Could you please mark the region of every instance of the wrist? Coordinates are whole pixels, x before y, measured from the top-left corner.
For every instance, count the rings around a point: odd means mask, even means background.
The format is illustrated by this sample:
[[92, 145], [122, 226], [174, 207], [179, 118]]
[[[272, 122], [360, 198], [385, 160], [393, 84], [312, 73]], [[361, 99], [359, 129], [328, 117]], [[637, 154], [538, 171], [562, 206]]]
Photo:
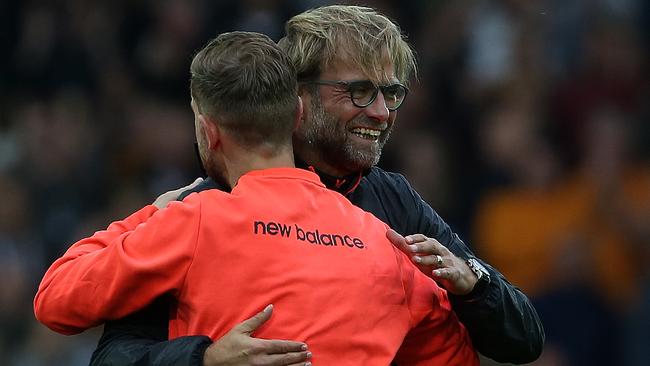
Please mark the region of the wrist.
[[473, 274], [476, 281], [473, 287], [470, 292], [464, 295], [457, 295], [456, 298], [462, 301], [467, 302], [472, 302], [480, 300], [485, 294], [491, 282], [491, 277], [490, 273], [485, 266], [480, 263], [476, 258], [470, 258], [466, 260], [467, 267], [468, 266]]

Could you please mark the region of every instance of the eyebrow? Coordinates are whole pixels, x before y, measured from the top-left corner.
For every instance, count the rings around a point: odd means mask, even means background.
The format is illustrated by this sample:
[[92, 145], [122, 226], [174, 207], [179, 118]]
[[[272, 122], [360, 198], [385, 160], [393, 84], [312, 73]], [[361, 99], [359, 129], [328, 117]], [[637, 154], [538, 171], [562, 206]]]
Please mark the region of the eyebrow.
[[378, 83], [370, 79], [357, 79], [353, 80], [340, 80], [348, 83], [363, 82], [370, 82], [374, 85], [383, 86], [390, 86], [395, 85], [402, 84], [401, 81], [397, 80], [390, 80], [386, 83]]

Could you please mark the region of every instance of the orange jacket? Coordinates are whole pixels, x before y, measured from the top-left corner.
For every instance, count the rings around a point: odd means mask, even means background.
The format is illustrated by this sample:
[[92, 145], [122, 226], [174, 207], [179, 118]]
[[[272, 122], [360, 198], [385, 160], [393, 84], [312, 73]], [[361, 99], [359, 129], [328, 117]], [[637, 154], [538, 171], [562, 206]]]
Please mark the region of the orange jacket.
[[271, 303], [275, 306], [273, 317], [255, 333], [255, 337], [300, 340], [309, 345], [314, 365], [388, 365], [393, 359], [404, 365], [478, 365], [478, 359], [465, 329], [453, 313], [445, 291], [424, 275], [385, 238], [386, 224], [354, 206], [341, 195], [325, 188], [315, 174], [301, 169], [276, 168], [250, 172], [241, 177], [231, 194], [210, 190], [194, 194], [161, 210], [149, 205], [124, 220], [73, 245], [47, 272], [39, 287], [34, 303], [36, 318], [52, 329], [63, 334], [73, 334], [140, 309], [162, 294], [171, 293], [179, 301], [171, 316], [169, 338], [203, 333], [216, 340], [237, 324]]

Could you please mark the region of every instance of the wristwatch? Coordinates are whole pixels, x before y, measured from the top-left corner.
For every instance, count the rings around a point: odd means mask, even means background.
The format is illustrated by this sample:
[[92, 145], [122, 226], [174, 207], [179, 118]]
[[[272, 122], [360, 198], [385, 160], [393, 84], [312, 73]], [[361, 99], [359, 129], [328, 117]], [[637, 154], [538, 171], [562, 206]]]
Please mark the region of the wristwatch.
[[491, 282], [490, 273], [479, 261], [474, 258], [467, 258], [466, 263], [472, 271], [477, 276], [478, 280], [473, 289], [472, 293], [476, 294], [477, 293], [481, 293], [484, 288]]

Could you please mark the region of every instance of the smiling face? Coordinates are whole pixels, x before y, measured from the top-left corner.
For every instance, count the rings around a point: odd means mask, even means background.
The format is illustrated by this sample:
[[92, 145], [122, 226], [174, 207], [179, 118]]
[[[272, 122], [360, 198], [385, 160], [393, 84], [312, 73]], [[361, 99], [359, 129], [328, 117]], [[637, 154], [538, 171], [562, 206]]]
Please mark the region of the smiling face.
[[[388, 139], [396, 117], [396, 112], [387, 110], [384, 97], [380, 91], [373, 103], [364, 108], [356, 107], [352, 102], [349, 94], [343, 87], [332, 85], [308, 85], [303, 87], [301, 94], [304, 101], [305, 117], [294, 135], [295, 149], [299, 157], [325, 173], [336, 176], [344, 176], [370, 168], [379, 161], [382, 149]], [[370, 79], [360, 69], [340, 59], [334, 59], [322, 72], [319, 79], [324, 80], [351, 81]], [[371, 80], [377, 84], [392, 84], [399, 81], [394, 74], [392, 65], [387, 61], [381, 73], [383, 80]]]

